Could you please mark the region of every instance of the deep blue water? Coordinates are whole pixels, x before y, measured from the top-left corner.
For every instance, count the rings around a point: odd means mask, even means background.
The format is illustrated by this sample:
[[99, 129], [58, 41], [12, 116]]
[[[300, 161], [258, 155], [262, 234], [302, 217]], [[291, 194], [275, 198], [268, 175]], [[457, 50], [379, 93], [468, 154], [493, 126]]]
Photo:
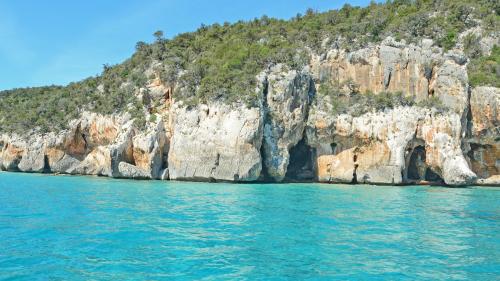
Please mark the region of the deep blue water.
[[496, 280], [500, 274], [500, 188], [479, 188], [457, 189], [434, 187], [398, 187], [301, 184], [220, 184], [117, 180], [101, 178], [0, 173], [0, 280], [274, 280], [332, 280]]

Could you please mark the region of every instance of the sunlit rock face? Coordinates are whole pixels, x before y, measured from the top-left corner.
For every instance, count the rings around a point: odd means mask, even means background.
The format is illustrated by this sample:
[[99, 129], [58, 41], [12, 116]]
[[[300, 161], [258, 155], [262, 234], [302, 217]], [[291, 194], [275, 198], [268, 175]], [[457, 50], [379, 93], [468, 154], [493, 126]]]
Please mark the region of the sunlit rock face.
[[289, 152], [291, 148], [298, 144], [303, 137], [310, 101], [314, 91], [312, 79], [308, 72], [301, 72], [287, 69], [280, 65], [272, 68], [267, 74], [263, 109], [264, 115], [263, 161], [267, 176], [275, 181], [282, 181], [285, 177], [290, 160], [290, 156]]
[[317, 81], [329, 81], [333, 84], [341, 85], [347, 81], [352, 81], [356, 86], [358, 91], [362, 93], [371, 92], [376, 93], [385, 92], [401, 92], [415, 97], [417, 101], [422, 101], [431, 96], [436, 96], [446, 105], [460, 115], [464, 114], [467, 107], [468, 98], [467, 89], [467, 82], [466, 59], [461, 53], [450, 53], [444, 54], [440, 48], [434, 47], [432, 40], [423, 40], [419, 45], [405, 44], [396, 41], [389, 37], [380, 44], [351, 52], [340, 49], [332, 49], [325, 54], [311, 57], [311, 71]]
[[[141, 155], [134, 154], [134, 138], [137, 130], [128, 116], [104, 116], [92, 113], [84, 113], [81, 118], [73, 121], [70, 125], [70, 129], [59, 132], [42, 135], [34, 135], [29, 138], [24, 138], [17, 136], [3, 137], [4, 147], [2, 151], [2, 166], [5, 170], [29, 172], [47, 172], [69, 174], [95, 175], [115, 177], [128, 177], [120, 173], [118, 165], [122, 162], [135, 165], [136, 158], [140, 164], [140, 168], [145, 170], [149, 178], [160, 177], [161, 162], [166, 141], [166, 137], [162, 121], [151, 128], [146, 128], [145, 132], [136, 137], [142, 141], [136, 141], [137, 146], [135, 151], [142, 151]], [[155, 161], [139, 161], [144, 158], [159, 159]], [[144, 137], [154, 133], [155, 136], [148, 139]], [[148, 147], [144, 152], [143, 147]], [[157, 148], [150, 150], [149, 147]]]
[[365, 113], [360, 116], [330, 113], [335, 101], [330, 98], [317, 96], [315, 102], [311, 107], [306, 129], [308, 144], [316, 149], [318, 180], [326, 182], [397, 184], [417, 182], [439, 182], [451, 185], [463, 185], [472, 183], [476, 178], [475, 173], [471, 171], [462, 151], [462, 138], [467, 127], [467, 115], [469, 102], [466, 66], [467, 59], [461, 53], [456, 51], [445, 53], [439, 48], [433, 47], [432, 40], [424, 40], [417, 45], [400, 43], [389, 37], [380, 44], [352, 52], [336, 49], [332, 49], [324, 55], [314, 56], [311, 62], [311, 70], [316, 82], [337, 85], [338, 89], [345, 92], [354, 91], [361, 95], [366, 93], [401, 92], [414, 98], [417, 103], [436, 96], [446, 111], [412, 106]]
[[24, 151], [25, 143], [21, 140], [16, 139], [6, 135], [2, 136], [2, 141], [3, 145], [0, 158], [1, 162], [0, 163], [0, 167], [4, 170], [10, 171], [14, 171], [18, 170], [18, 166], [22, 158]]
[[[472, 183], [476, 176], [469, 168], [461, 150], [461, 125], [460, 118], [456, 113], [443, 114], [427, 109], [415, 107], [399, 107], [392, 110], [370, 113], [357, 117], [353, 117], [349, 115], [341, 115], [334, 119], [324, 119], [325, 114], [317, 111], [310, 117], [307, 138], [310, 145], [317, 148], [317, 154], [318, 180], [324, 182], [397, 184], [430, 179], [426, 179], [425, 170], [429, 169], [429, 173], [439, 176], [446, 183], [452, 185], [463, 185]], [[414, 150], [419, 146], [423, 147], [425, 158], [420, 160], [425, 169], [417, 178], [412, 178], [407, 175], [414, 172], [409, 170]]]
[[[132, 144], [130, 147], [132, 150], [132, 158], [135, 166], [145, 172], [151, 177], [159, 180], [163, 171], [167, 166], [168, 146], [168, 140], [164, 122], [159, 122], [151, 124], [144, 132], [140, 132], [135, 135], [132, 140]], [[122, 174], [125, 178], [127, 176]]]
[[[453, 185], [482, 184], [499, 185], [499, 117], [499, 89], [491, 87], [469, 88], [466, 70], [467, 60], [459, 50], [444, 52], [429, 40], [423, 40], [417, 44], [400, 43], [389, 37], [379, 44], [355, 51], [332, 48], [321, 54], [311, 54], [310, 64], [298, 70], [281, 64], [271, 64], [256, 76], [256, 104], [231, 103], [218, 100], [188, 106], [174, 97], [185, 89], [178, 85], [165, 85], [157, 76], [137, 92], [136, 98], [147, 104], [159, 104], [155, 112], [144, 110], [146, 125], [138, 127], [128, 114], [102, 115], [86, 112], [70, 123], [67, 130], [26, 136], [0, 134], [0, 169], [11, 171], [97, 175], [121, 178], [240, 182], [306, 180], [334, 183], [400, 184], [433, 183]], [[416, 104], [381, 108], [366, 103], [358, 114], [335, 111], [336, 97], [318, 94], [322, 83], [331, 83], [351, 101], [358, 95], [400, 92], [418, 102], [440, 100], [440, 106]]]
[[170, 149], [168, 157], [168, 165], [170, 178], [176, 180], [196, 180], [245, 181], [258, 180], [262, 167], [260, 152], [262, 140], [262, 130], [263, 126], [261, 108], [248, 108], [244, 106], [237, 107], [221, 104], [202, 105], [192, 108], [174, 104], [172, 111], [174, 117], [173, 124], [173, 135], [170, 141]]
[[479, 87], [472, 90], [470, 101], [470, 122], [469, 127], [470, 131], [470, 135], [467, 143], [470, 149], [467, 154], [472, 169], [480, 178], [478, 183], [491, 184], [500, 184], [500, 89], [492, 87]]
[[59, 135], [46, 137], [46, 151], [48, 167], [52, 172], [59, 173], [111, 176], [118, 176], [118, 163], [123, 159], [130, 160], [130, 138], [133, 133], [132, 123], [127, 117], [119, 116], [106, 116], [90, 113], [84, 113], [80, 119], [73, 121], [69, 131], [64, 131]]

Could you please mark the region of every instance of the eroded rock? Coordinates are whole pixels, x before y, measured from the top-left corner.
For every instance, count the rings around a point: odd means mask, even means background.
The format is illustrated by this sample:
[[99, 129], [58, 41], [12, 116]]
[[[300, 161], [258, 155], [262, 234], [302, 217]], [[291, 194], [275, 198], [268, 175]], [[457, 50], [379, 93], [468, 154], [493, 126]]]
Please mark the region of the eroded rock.
[[191, 109], [176, 103], [172, 112], [175, 117], [173, 124], [173, 136], [170, 143], [170, 149], [168, 157], [168, 167], [171, 180], [203, 180], [208, 181], [212, 180], [231, 181], [253, 181], [259, 178], [262, 167], [260, 152], [262, 140], [262, 132], [263, 122], [260, 108], [248, 108], [244, 106], [234, 107], [227, 105], [220, 104], [200, 105]]
[[[491, 178], [488, 184], [492, 184], [500, 173], [500, 89], [493, 87], [479, 87], [472, 90], [470, 102], [470, 137], [467, 141], [469, 148], [467, 155], [472, 169], [480, 178], [485, 179]], [[485, 181], [478, 181], [480, 183]]]
[[149, 179], [151, 178], [151, 174], [147, 171], [140, 168], [134, 165], [124, 162], [120, 162], [118, 166], [118, 170], [120, 175], [119, 177], [135, 179]]
[[310, 99], [314, 90], [311, 77], [308, 73], [285, 69], [281, 64], [272, 68], [267, 75], [267, 92], [265, 96], [264, 108], [265, 116], [263, 147], [263, 155], [262, 155], [267, 176], [276, 181], [280, 181], [284, 179], [289, 163], [289, 150], [299, 142], [303, 137], [303, 132], [305, 127]]
[[133, 139], [133, 161], [136, 166], [149, 173], [151, 177], [157, 179], [161, 178], [161, 172], [166, 167], [167, 157], [166, 152], [168, 149], [168, 141], [163, 121], [159, 119], [159, 121], [147, 128], [145, 132], [135, 135]]
[[[330, 120], [322, 120], [320, 114], [311, 118], [307, 132], [309, 144], [317, 148], [318, 156], [317, 164], [318, 170], [318, 180], [325, 182], [352, 182], [369, 183], [398, 184], [409, 182], [408, 177], [409, 158], [415, 147], [423, 144], [425, 148], [425, 164], [435, 173], [442, 177], [447, 185], [462, 185], [471, 183], [475, 178], [475, 174], [469, 169], [460, 149], [461, 139], [460, 140], [461, 126], [459, 115], [455, 113], [439, 114], [431, 110], [417, 107], [399, 107], [391, 111], [368, 113], [358, 117], [343, 115], [338, 116], [335, 123]], [[324, 129], [330, 127], [329, 131]]]

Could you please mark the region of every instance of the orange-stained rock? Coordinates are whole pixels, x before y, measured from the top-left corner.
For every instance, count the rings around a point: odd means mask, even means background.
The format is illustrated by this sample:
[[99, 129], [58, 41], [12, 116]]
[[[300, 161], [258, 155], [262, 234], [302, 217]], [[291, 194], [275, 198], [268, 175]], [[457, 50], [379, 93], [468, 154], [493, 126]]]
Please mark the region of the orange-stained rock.
[[437, 96], [441, 101], [445, 105], [461, 116], [465, 115], [468, 102], [466, 66], [461, 61], [457, 62], [452, 56], [444, 54], [442, 50], [432, 47], [432, 43], [428, 40], [418, 45], [404, 44], [396, 41], [389, 37], [379, 44], [351, 52], [335, 49], [328, 51], [326, 55], [313, 56], [310, 63], [311, 70], [316, 80], [326, 82], [336, 86], [343, 91], [350, 91], [345, 85], [353, 83], [357, 91], [362, 94], [369, 92], [377, 94], [383, 92], [400, 92], [413, 97], [418, 101], [424, 100], [431, 96]]
[[96, 144], [102, 145], [106, 145], [113, 142], [116, 138], [118, 133], [118, 131], [115, 124], [104, 124], [93, 121], [88, 129], [89, 133], [89, 140]]
[[[320, 181], [333, 182], [350, 182], [354, 180], [363, 183], [375, 183], [398, 184], [407, 182], [409, 162], [413, 149], [418, 145], [423, 145], [427, 156], [425, 160], [425, 164], [444, 179], [447, 184], [454, 185], [469, 184], [475, 179], [475, 175], [469, 168], [461, 150], [461, 120], [458, 114], [452, 112], [441, 114], [428, 109], [417, 107], [399, 107], [383, 112], [370, 112], [355, 118], [345, 114], [334, 118], [317, 111], [310, 115], [309, 126], [306, 130], [308, 144], [315, 148], [318, 156], [317, 165], [317, 175]], [[329, 131], [322, 128], [317, 130], [314, 126], [319, 123], [328, 123]]]
[[348, 183], [352, 182], [367, 183], [396, 183], [401, 177], [401, 168], [390, 163], [391, 152], [386, 143], [381, 142], [377, 142], [364, 146], [356, 147], [342, 151], [336, 155], [323, 155], [318, 157], [317, 165], [318, 167], [318, 177], [321, 182], [339, 182]]
[[22, 144], [7, 143], [3, 149], [1, 153], [1, 155], [0, 159], [2, 159], [2, 163], [0, 163], [0, 165], [2, 169], [10, 171], [17, 170], [19, 162], [20, 162], [25, 149], [21, 146]]
[[132, 160], [136, 167], [149, 174], [149, 177], [159, 179], [164, 169], [166, 168], [167, 164], [168, 141], [163, 120], [159, 120], [156, 124], [151, 124], [151, 126], [147, 128], [145, 132], [138, 134], [133, 138], [132, 153]]
[[471, 149], [466, 153], [472, 169], [479, 177], [484, 179], [493, 177], [500, 174], [500, 89], [493, 87], [477, 87], [472, 90], [470, 103], [471, 125], [470, 137], [467, 141]]
[[90, 152], [80, 164], [70, 171], [71, 174], [96, 175], [109, 176], [112, 174], [112, 159], [110, 150], [106, 147], [100, 146]]
[[322, 155], [317, 158], [317, 177], [320, 182], [334, 182], [349, 183], [353, 181], [354, 169], [353, 154], [354, 156], [353, 149], [349, 149], [343, 151], [337, 155]]

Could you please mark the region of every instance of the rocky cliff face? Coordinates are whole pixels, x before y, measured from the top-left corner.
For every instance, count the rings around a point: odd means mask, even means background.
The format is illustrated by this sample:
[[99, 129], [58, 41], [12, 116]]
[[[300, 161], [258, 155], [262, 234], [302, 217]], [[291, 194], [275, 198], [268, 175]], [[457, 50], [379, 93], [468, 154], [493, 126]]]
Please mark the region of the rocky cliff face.
[[173, 136], [171, 140], [170, 152], [168, 156], [168, 163], [171, 180], [197, 180], [208, 181], [212, 180], [233, 181], [250, 181], [257, 180], [262, 170], [262, 163], [260, 155], [260, 151], [262, 140], [262, 116], [259, 108], [232, 107], [224, 104], [201, 105], [194, 108], [185, 107], [180, 104], [174, 104], [172, 111], [174, 116], [173, 127]]
[[308, 143], [316, 149], [318, 157], [318, 180], [325, 182], [341, 182], [382, 183], [399, 184], [424, 180], [431, 181], [438, 181], [443, 179], [446, 184], [455, 185], [463, 185], [472, 183], [476, 176], [468, 167], [460, 148], [461, 144], [461, 125], [459, 116], [455, 113], [447, 114], [441, 114], [432, 110], [414, 107], [400, 107], [384, 112], [370, 113], [357, 117], [353, 117], [349, 115], [341, 115], [334, 119], [326, 119], [316, 113], [309, 119], [308, 136]]
[[311, 75], [305, 71], [300, 73], [293, 70], [283, 69], [283, 66], [279, 65], [272, 68], [268, 73], [264, 73], [263, 88], [263, 104], [262, 109], [264, 117], [263, 152], [263, 158], [265, 170], [265, 176], [276, 181], [281, 181], [285, 178], [290, 159], [290, 149], [296, 145], [302, 139], [305, 126], [308, 115], [309, 105], [314, 92], [314, 87]]
[[[163, 102], [165, 112], [156, 115], [158, 121], [150, 122], [142, 129], [137, 128], [128, 116], [104, 116], [87, 112], [71, 123], [71, 130], [27, 137], [3, 134], [0, 139], [0, 169], [9, 171], [40, 172], [99, 175], [113, 177], [211, 181], [251, 181], [316, 180], [322, 182], [397, 184], [431, 182], [451, 185], [484, 184], [500, 184], [499, 169], [500, 161], [499, 146], [500, 92], [498, 88], [484, 87], [469, 89], [466, 67], [467, 60], [460, 51], [444, 52], [425, 39], [418, 45], [404, 44], [389, 38], [380, 44], [352, 52], [333, 48], [325, 54], [312, 55], [310, 65], [299, 71], [280, 65], [273, 66], [259, 74], [256, 94], [260, 96], [259, 105], [249, 107], [241, 104], [212, 103], [190, 106], [168, 99], [179, 90], [161, 84], [155, 80], [150, 89], [142, 91], [141, 98], [145, 98], [147, 91], [156, 102]], [[369, 111], [359, 115], [333, 112], [335, 98], [317, 94], [319, 85], [326, 82], [335, 85], [349, 97], [351, 91], [362, 94], [400, 91], [418, 101], [424, 101], [434, 97], [440, 100], [446, 110], [412, 105]]]
[[440, 48], [434, 47], [432, 40], [424, 39], [420, 45], [407, 44], [396, 42], [393, 38], [389, 37], [380, 44], [352, 52], [336, 49], [332, 49], [325, 54], [312, 57], [311, 70], [317, 81], [329, 80], [342, 86], [342, 82], [351, 81], [356, 85], [358, 91], [362, 93], [370, 92], [379, 93], [384, 91], [393, 92], [401, 91], [407, 95], [414, 96], [418, 102], [435, 95], [446, 105], [460, 115], [464, 114], [468, 104], [466, 58], [461, 52], [449, 52], [445, 54]]
[[465, 143], [469, 146], [467, 154], [470, 164], [471, 169], [480, 177], [479, 183], [486, 184], [500, 184], [500, 93], [500, 89], [492, 87], [480, 87], [472, 90], [470, 102], [470, 114], [469, 133]]
[[166, 138], [162, 122], [158, 122], [156, 127], [146, 129], [144, 133], [138, 134], [128, 116], [104, 116], [91, 113], [84, 113], [81, 118], [72, 122], [71, 130], [63, 131], [57, 134], [36, 135], [29, 138], [14, 136], [2, 135], [3, 146], [0, 159], [0, 166], [3, 170], [29, 172], [47, 172], [67, 174], [100, 175], [100, 176], [136, 178], [138, 174], [143, 175], [139, 178], [158, 178], [162, 165], [161, 160], [165, 146]]

